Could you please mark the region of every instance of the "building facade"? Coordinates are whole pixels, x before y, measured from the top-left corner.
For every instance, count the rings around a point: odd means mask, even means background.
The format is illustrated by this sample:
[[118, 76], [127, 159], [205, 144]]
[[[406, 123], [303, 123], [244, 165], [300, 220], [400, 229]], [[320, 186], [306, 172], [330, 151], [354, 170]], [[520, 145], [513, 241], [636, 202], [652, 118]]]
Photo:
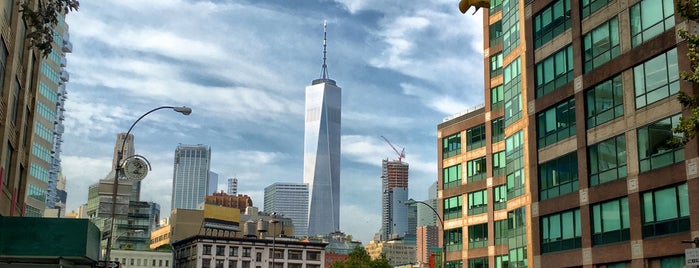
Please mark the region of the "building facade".
[[341, 139], [341, 99], [342, 89], [338, 87], [335, 81], [329, 78], [325, 58], [326, 46], [324, 41], [324, 59], [320, 78], [313, 81], [311, 86], [306, 87], [305, 114], [304, 161], [303, 182], [309, 186], [308, 235], [328, 234], [339, 230], [340, 214], [340, 161]]
[[268, 213], [277, 213], [292, 219], [295, 228], [294, 232], [297, 237], [304, 237], [308, 236], [308, 202], [309, 196], [308, 185], [303, 183], [274, 183], [264, 189], [264, 211]]
[[173, 257], [173, 253], [169, 251], [157, 251], [135, 250], [113, 250], [110, 255], [113, 261], [119, 262], [122, 268], [130, 268], [153, 267], [172, 267], [171, 262]]
[[416, 245], [414, 244], [402, 243], [404, 242], [399, 240], [385, 241], [378, 241], [372, 240], [365, 248], [369, 256], [373, 259], [377, 259], [384, 255], [389, 261], [391, 267], [415, 263], [416, 259]]
[[679, 243], [699, 235], [699, 203], [694, 194], [699, 191], [699, 181], [696, 167], [699, 153], [696, 138], [684, 146], [670, 146], [667, 141], [679, 135], [672, 132], [680, 117], [687, 114], [675, 97], [679, 91], [696, 96], [693, 85], [679, 78], [679, 73], [689, 69], [686, 44], [675, 32], [680, 29], [696, 28], [678, 15], [672, 0], [612, 1], [578, 1], [558, 0], [530, 1], [491, 1], [491, 8], [484, 10], [485, 105], [460, 116], [447, 119], [438, 126], [439, 186], [440, 210], [445, 220], [444, 238], [447, 249], [447, 267], [641, 267], [683, 267], [685, 249], [692, 245]]
[[207, 195], [211, 195], [217, 192], [218, 190], [218, 174], [214, 172], [210, 171], [209, 174], [209, 183], [207, 189]]
[[[236, 208], [244, 212], [247, 207], [253, 206], [253, 202], [250, 196], [239, 194], [241, 195], [228, 195], [222, 191], [211, 195], [207, 195], [203, 203], [208, 204], [214, 204], [222, 206]], [[197, 208], [203, 209], [202, 204]]]
[[382, 222], [380, 234], [382, 241], [386, 241], [400, 237], [403, 238], [409, 233], [414, 233], [414, 227], [413, 232], [409, 232], [408, 219], [408, 211], [409, 207], [404, 204], [408, 199], [408, 190], [409, 164], [401, 161], [390, 161], [385, 158], [382, 162]]
[[173, 179], [172, 202], [171, 209], [196, 209], [200, 203], [204, 201], [209, 185], [210, 159], [211, 156], [210, 147], [203, 145], [187, 145], [179, 144], [175, 152]]
[[227, 191], [228, 195], [237, 195], [238, 189], [238, 179], [236, 178], [229, 178], [228, 181], [227, 188], [228, 186]]
[[432, 249], [439, 247], [438, 239], [439, 229], [436, 225], [417, 226], [417, 230], [416, 257], [416, 262], [418, 265], [418, 267], [435, 267], [430, 265], [430, 256], [432, 256], [434, 251], [436, 251]]

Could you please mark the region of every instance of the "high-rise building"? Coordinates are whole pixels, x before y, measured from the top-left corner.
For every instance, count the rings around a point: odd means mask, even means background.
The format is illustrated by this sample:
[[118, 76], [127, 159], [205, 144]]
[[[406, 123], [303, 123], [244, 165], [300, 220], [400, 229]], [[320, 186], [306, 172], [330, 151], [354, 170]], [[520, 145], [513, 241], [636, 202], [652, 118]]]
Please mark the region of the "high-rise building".
[[685, 250], [693, 245], [679, 243], [699, 235], [699, 204], [696, 193], [699, 188], [697, 165], [699, 150], [696, 137], [684, 146], [670, 146], [667, 141], [678, 135], [672, 131], [681, 116], [688, 115], [676, 98], [678, 91], [695, 97], [698, 92], [692, 84], [680, 79], [680, 72], [690, 70], [687, 45], [676, 33], [680, 28], [696, 32], [696, 26], [678, 15], [672, 0], [651, 0], [629, 1], [506, 0], [490, 2], [492, 7], [483, 11], [485, 70], [485, 105], [444, 121], [438, 125], [439, 205], [447, 229], [443, 231], [447, 252], [447, 266], [534, 267], [683, 267]]
[[238, 187], [238, 179], [236, 178], [229, 178], [228, 181], [227, 195], [237, 195]]
[[196, 209], [200, 203], [204, 202], [209, 185], [210, 157], [210, 147], [203, 145], [187, 145], [179, 144], [175, 152], [173, 179], [172, 202], [172, 209]]
[[429, 207], [422, 205], [417, 205], [417, 227], [423, 226], [434, 225], [436, 226], [439, 222], [437, 213], [436, 215], [432, 209], [432, 208], [436, 209], [438, 208], [437, 199], [437, 181], [428, 188], [428, 199], [422, 202], [428, 203]]
[[[409, 168], [408, 163], [400, 161], [390, 161], [385, 158], [382, 162], [382, 213], [381, 240], [386, 241], [397, 238], [402, 238], [409, 233], [408, 218], [408, 206], [404, 205], [408, 198], [408, 190]], [[410, 233], [415, 233], [414, 227]]]
[[434, 251], [433, 249], [439, 247], [438, 240], [438, 227], [435, 225], [426, 225], [417, 227], [416, 260], [418, 267], [436, 267], [436, 265], [430, 265], [430, 257]]
[[218, 192], [218, 174], [214, 172], [210, 171], [209, 174], [209, 182], [208, 186], [207, 195], [211, 195], [217, 192]]
[[303, 183], [274, 183], [264, 189], [264, 212], [269, 213], [277, 213], [292, 219], [292, 222], [294, 226], [294, 232], [298, 238], [308, 236], [308, 202], [309, 196], [308, 185]]
[[308, 219], [309, 228], [308, 235], [328, 234], [339, 230], [340, 186], [341, 109], [341, 88], [337, 86], [335, 81], [329, 78], [326, 63], [326, 39], [324, 39], [323, 62], [320, 78], [313, 81], [311, 86], [306, 87], [305, 127], [304, 148], [304, 165], [303, 182], [309, 185], [309, 212]]

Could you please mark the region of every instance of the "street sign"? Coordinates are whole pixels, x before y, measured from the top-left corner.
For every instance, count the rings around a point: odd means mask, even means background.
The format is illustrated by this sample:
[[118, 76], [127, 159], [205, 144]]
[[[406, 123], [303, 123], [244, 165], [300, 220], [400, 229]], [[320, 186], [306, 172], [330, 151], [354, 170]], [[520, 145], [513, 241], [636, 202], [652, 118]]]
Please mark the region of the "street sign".
[[111, 261], [107, 263], [106, 261], [98, 261], [97, 265], [94, 267], [101, 268], [117, 268], [121, 267], [120, 263], [115, 261]]
[[699, 265], [699, 248], [689, 248], [685, 250], [685, 254], [686, 266], [695, 266]]

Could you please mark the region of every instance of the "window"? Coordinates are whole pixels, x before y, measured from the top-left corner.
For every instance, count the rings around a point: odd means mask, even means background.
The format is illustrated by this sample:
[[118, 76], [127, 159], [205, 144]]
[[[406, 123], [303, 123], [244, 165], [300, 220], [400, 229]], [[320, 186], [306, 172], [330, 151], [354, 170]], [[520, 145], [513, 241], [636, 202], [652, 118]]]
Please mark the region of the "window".
[[581, 7], [582, 19], [586, 18], [612, 1], [613, 0], [581, 0]]
[[224, 268], [224, 260], [215, 260], [215, 267], [218, 268]]
[[619, 29], [618, 20], [616, 17], [599, 26], [583, 36], [583, 44], [584, 72], [586, 73], [619, 56], [620, 54]]
[[521, 195], [524, 193], [525, 185], [524, 186], [525, 179], [524, 175], [523, 142], [523, 131], [521, 130], [511, 136], [506, 138], [505, 144], [506, 150], [506, 171], [507, 193], [507, 199], [509, 200]]
[[468, 267], [471, 268], [488, 268], [488, 257], [482, 257], [480, 258], [476, 258], [468, 259]]
[[457, 163], [457, 165], [449, 167], [443, 169], [443, 189], [447, 189], [455, 187], [461, 185], [462, 171], [461, 165]]
[[568, 154], [541, 164], [539, 166], [539, 180], [540, 200], [544, 200], [577, 191], [579, 189], [577, 152], [573, 152]]
[[469, 249], [474, 248], [488, 247], [488, 232], [487, 223], [482, 224], [472, 225], [468, 227]]
[[236, 260], [229, 260], [228, 263], [229, 263], [228, 266], [230, 268], [236, 268], [238, 267], [237, 263], [238, 265], [238, 261]]
[[211, 255], [212, 247], [212, 245], [205, 245], [207, 244], [203, 245], [203, 255]]
[[301, 260], [302, 258], [302, 252], [297, 250], [289, 250], [288, 253], [288, 259], [293, 260]]
[[623, 116], [624, 112], [623, 103], [623, 87], [621, 75], [619, 75], [611, 79], [603, 82], [587, 91], [586, 94], [586, 108], [587, 128], [589, 129], [601, 124], [608, 122], [616, 118]]
[[624, 198], [614, 200], [598, 204], [592, 206], [592, 220], [593, 230], [592, 241], [593, 245], [599, 245], [623, 241], [627, 241], [630, 239], [629, 222], [629, 215], [628, 200], [625, 196]]
[[502, 74], [502, 61], [503, 61], [502, 57], [502, 53], [498, 53], [495, 55], [490, 57], [490, 77], [493, 78], [498, 76]]
[[[502, 21], [500, 20], [490, 25], [488, 29], [489, 33], [489, 46], [492, 47], [502, 43], [503, 40], [502, 35], [503, 37], [502, 26]], [[491, 12], [492, 10], [492, 5], [494, 1], [491, 1]]]
[[572, 46], [569, 45], [537, 63], [535, 67], [536, 75], [535, 85], [536, 89], [536, 97], [539, 98], [569, 83], [574, 80], [573, 65], [573, 55]]
[[580, 210], [576, 208], [575, 210], [549, 215], [541, 217], [541, 252], [546, 253], [570, 249], [579, 248], [581, 247], [581, 233]]
[[635, 47], [670, 29], [674, 26], [674, 7], [673, 0], [644, 0], [631, 7], [629, 12], [630, 16], [630, 27], [632, 47]]
[[473, 160], [467, 161], [467, 178], [468, 182], [474, 182], [479, 181], [485, 179], [486, 175], [486, 159], [485, 157], [481, 157]]
[[262, 253], [260, 252], [256, 252], [256, 262], [261, 262], [262, 260]]
[[675, 147], [671, 147], [666, 144], [671, 139], [676, 139], [681, 138], [681, 134], [672, 133], [672, 129], [679, 123], [680, 114], [666, 118], [638, 129], [637, 135], [638, 137], [638, 144], [639, 164], [640, 172], [644, 172], [663, 167], [684, 161], [684, 150], [682, 146]]
[[[4, 87], [4, 76], [7, 59], [9, 53], [6, 46], [4, 42], [0, 41], [0, 75], [1, 73], [0, 77], [0, 94], [2, 94], [2, 90]], [[13, 1], [7, 1], [11, 3]]]
[[460, 260], [456, 261], [449, 261], [445, 262], [445, 268], [462, 268], [463, 266], [463, 262]]
[[509, 250], [508, 254], [509, 264], [508, 268], [523, 268], [527, 267], [527, 253], [526, 230], [526, 212], [524, 207], [521, 207], [508, 212], [508, 242]]
[[459, 133], [443, 138], [443, 158], [448, 158], [453, 156], [458, 155], [461, 153], [461, 135], [462, 134]]
[[[11, 112], [10, 117], [12, 124], [13, 125], [15, 125], [18, 114], [19, 105], [20, 85], [19, 79], [15, 79], [15, 82], [13, 86], [12, 103], [12, 108]], [[17, 38], [20, 39], [24, 39], [22, 38]]]
[[502, 117], [491, 121], [491, 131], [492, 143], [498, 142], [503, 140], [505, 135], [504, 134], [504, 118]]
[[455, 196], [453, 197], [444, 199], [444, 210], [443, 212], [444, 220], [447, 220], [461, 218], [462, 214], [462, 200], [461, 196]]
[[[505, 121], [505, 126], [508, 126], [520, 119], [522, 115], [522, 100], [521, 91], [522, 87], [521, 82], [521, 73], [520, 58], [517, 58], [510, 64], [505, 67], [503, 71], [504, 99], [504, 107], [505, 111], [504, 115]], [[512, 0], [514, 2], [518, 1]]]
[[507, 220], [500, 220], [498, 221], [494, 221], [494, 244], [496, 245], [500, 245], [507, 244], [508, 242], [508, 224]]
[[496, 110], [502, 108], [504, 103], [503, 100], [504, 95], [503, 90], [503, 85], [499, 85], [492, 88], [491, 89], [491, 110]]
[[654, 259], [650, 259], [648, 262], [648, 267], [653, 268], [675, 267], [685, 267], [684, 265], [686, 264], [685, 257], [684, 255], [679, 255], [677, 256], [663, 257]]
[[225, 246], [224, 246], [218, 245], [220, 246], [216, 246], [216, 256], [225, 256]]
[[506, 168], [506, 164], [505, 151], [502, 151], [498, 152], [494, 152], [492, 155], [493, 160], [492, 175], [493, 177], [505, 174]]
[[534, 16], [533, 24], [534, 30], [534, 47], [538, 48], [556, 37], [571, 27], [571, 11], [570, 0], [558, 0], [542, 10]]
[[467, 130], [467, 150], [469, 151], [485, 146], [485, 126], [486, 125], [482, 124], [481, 125], [471, 128]]
[[507, 204], [506, 205], [507, 197], [507, 189], [506, 185], [499, 185], [494, 187], [493, 188], [493, 198], [494, 210], [498, 210], [505, 209]]
[[495, 256], [495, 268], [507, 268], [508, 266], [509, 260], [508, 255], [498, 255], [500, 256]]
[[8, 187], [10, 178], [12, 178], [13, 174], [12, 173], [12, 164], [14, 156], [14, 151], [13, 147], [9, 141], [7, 143], [7, 156], [5, 160], [6, 160], [4, 164], [4, 176], [3, 185], [4, 187]]
[[519, 0], [502, 0], [502, 29], [504, 29], [503, 34], [503, 52], [506, 57], [515, 47], [519, 46], [520, 40], [519, 10]]
[[491, 0], [490, 2], [490, 6], [489, 10], [491, 16], [492, 15], [502, 10], [502, 0]]
[[593, 145], [588, 148], [590, 180], [590, 185], [593, 186], [627, 177], [626, 147], [625, 138], [623, 134]]
[[679, 185], [643, 193], [642, 196], [642, 211], [643, 225], [642, 230], [644, 238], [686, 231], [689, 231], [689, 209], [687, 183]]
[[237, 257], [238, 255], [238, 247], [232, 246], [230, 246], [229, 249], [229, 256], [233, 257]]
[[46, 194], [47, 196], [46, 190], [45, 190], [40, 187], [35, 185], [30, 182], [31, 183], [27, 183], [27, 196], [38, 201], [42, 202], [42, 203], [46, 201]]
[[247, 258], [251, 257], [251, 248], [245, 247], [243, 248], [242, 257], [249, 257]]
[[636, 110], [650, 104], [659, 101], [677, 93], [679, 90], [679, 78], [677, 50], [674, 48], [633, 68]]
[[537, 115], [537, 129], [538, 147], [542, 148], [560, 141], [575, 135], [575, 128], [576, 124], [575, 117], [575, 104], [574, 97], [561, 103], [542, 112]]
[[307, 251], [306, 254], [306, 260], [308, 260], [319, 261], [321, 258], [321, 253], [317, 251]]
[[468, 215], [474, 215], [483, 213], [487, 212], [487, 191], [488, 190], [484, 189], [479, 191], [468, 193]]
[[447, 252], [452, 251], [459, 251], [463, 249], [462, 242], [462, 228], [455, 228], [457, 229], [453, 229], [445, 230], [444, 235], [444, 236], [446, 243], [446, 250]]
[[284, 249], [275, 249], [272, 254], [273, 254], [274, 258], [277, 259], [283, 259], [284, 257]]

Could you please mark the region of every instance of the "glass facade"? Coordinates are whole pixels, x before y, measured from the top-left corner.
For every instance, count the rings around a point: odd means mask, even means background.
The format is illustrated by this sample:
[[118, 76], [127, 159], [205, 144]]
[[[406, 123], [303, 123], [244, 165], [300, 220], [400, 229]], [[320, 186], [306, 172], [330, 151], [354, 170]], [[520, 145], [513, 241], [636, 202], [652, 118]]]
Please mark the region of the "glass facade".
[[574, 136], [576, 132], [575, 129], [576, 124], [575, 115], [575, 104], [574, 97], [568, 100], [537, 114], [537, 129], [538, 147], [542, 148], [560, 141], [569, 137]]
[[519, 8], [519, 0], [503, 0], [502, 5], [502, 19], [503, 39], [503, 53], [506, 57], [515, 47], [519, 46], [520, 41]]
[[445, 230], [444, 235], [444, 237], [446, 245], [446, 250], [447, 252], [454, 251], [459, 251], [463, 249], [463, 233], [462, 228], [457, 228], [455, 229], [451, 229]]
[[554, 91], [572, 81], [574, 77], [573, 68], [573, 53], [572, 46], [569, 45], [550, 56], [537, 63], [535, 68], [536, 72], [536, 97], [538, 98]]
[[679, 91], [679, 74], [677, 58], [677, 50], [675, 48], [667, 52], [645, 62], [633, 68], [635, 96], [636, 110], [675, 94]]
[[620, 55], [619, 26], [618, 20], [616, 17], [599, 26], [583, 36], [583, 51], [584, 71], [588, 72], [617, 57]]
[[483, 189], [475, 192], [468, 193], [468, 215], [474, 215], [483, 213], [487, 212], [487, 201], [488, 199], [487, 194], [487, 190]]
[[473, 248], [477, 248], [486, 247], [488, 244], [488, 227], [486, 222], [482, 224], [472, 225], [468, 227], [469, 249]]
[[508, 200], [521, 195], [524, 194], [525, 185], [524, 168], [524, 155], [523, 132], [521, 130], [506, 139], [506, 171], [507, 193]]
[[534, 48], [538, 48], [545, 44], [564, 32], [571, 27], [571, 11], [570, 0], [558, 0], [549, 5], [534, 16], [533, 24], [534, 30]]
[[672, 133], [672, 129], [679, 124], [680, 114], [667, 118], [637, 129], [639, 166], [640, 172], [644, 172], [674, 164], [679, 162], [684, 161], [684, 147], [670, 147], [667, 142], [672, 139], [677, 139], [681, 138], [681, 134]]
[[520, 58], [518, 58], [505, 67], [503, 72], [504, 74], [503, 80], [504, 86], [504, 90], [505, 126], [508, 126], [520, 119], [522, 115], [522, 103], [523, 103], [521, 91], [522, 87], [521, 82], [521, 69]]
[[590, 89], [585, 93], [586, 101], [586, 108], [587, 128], [589, 129], [624, 115], [623, 96], [623, 83], [620, 75], [609, 80], [605, 81]]
[[455, 197], [445, 198], [444, 201], [444, 210], [443, 212], [444, 220], [456, 219], [461, 218], [462, 214], [462, 197], [460, 196], [453, 196]]
[[623, 198], [609, 201], [599, 204], [592, 205], [592, 241], [593, 245], [598, 245], [624, 241], [628, 241], [630, 238], [630, 232], [628, 199], [624, 196]]
[[443, 146], [442, 150], [443, 154], [443, 158], [448, 158], [453, 156], [458, 155], [461, 153], [461, 135], [462, 134], [458, 133], [445, 138], [443, 138]]
[[540, 200], [544, 200], [574, 192], [579, 190], [577, 153], [573, 152], [568, 154], [541, 164], [539, 166], [539, 180]]
[[629, 11], [630, 21], [630, 29], [632, 46], [635, 47], [670, 29], [675, 26], [674, 9], [673, 0], [644, 0], [631, 7]]
[[479, 157], [481, 158], [474, 159], [467, 162], [467, 181], [470, 182], [474, 182], [479, 181], [485, 179], [486, 175], [486, 158], [484, 157]]
[[570, 249], [576, 248], [580, 248], [582, 244], [581, 239], [581, 225], [580, 210], [576, 208], [575, 210], [558, 213], [541, 217], [541, 252], [546, 253]]
[[591, 186], [595, 186], [604, 183], [627, 177], [626, 143], [624, 134], [617, 136], [590, 146], [588, 148], [589, 177]]
[[686, 231], [690, 230], [688, 193], [687, 184], [685, 183], [679, 185], [666, 188], [658, 189], [643, 193], [642, 198], [643, 237], [650, 237]]
[[447, 189], [455, 187], [461, 185], [462, 171], [462, 169], [461, 164], [457, 164], [457, 165], [449, 167], [443, 169], [443, 189]]
[[481, 125], [471, 128], [467, 130], [467, 150], [469, 151], [485, 146], [486, 137], [485, 128], [485, 124], [481, 124]]

